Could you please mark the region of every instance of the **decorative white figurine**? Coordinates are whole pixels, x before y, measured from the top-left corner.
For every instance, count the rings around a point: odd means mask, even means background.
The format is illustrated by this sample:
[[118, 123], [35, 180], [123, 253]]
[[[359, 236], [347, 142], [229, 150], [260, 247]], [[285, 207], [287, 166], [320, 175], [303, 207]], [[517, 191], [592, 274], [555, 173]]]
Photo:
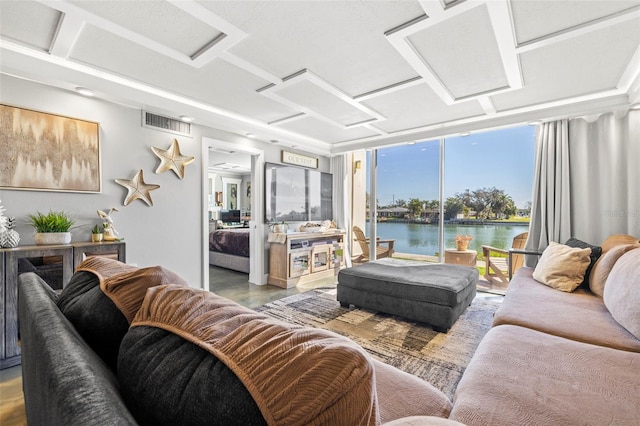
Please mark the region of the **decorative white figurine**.
[[105, 211], [97, 210], [98, 215], [103, 221], [104, 237], [104, 241], [115, 241], [119, 239], [115, 236], [120, 234], [118, 233], [113, 226], [113, 220], [111, 216], [112, 212], [118, 212], [117, 208], [111, 208], [108, 213], [103, 212]]

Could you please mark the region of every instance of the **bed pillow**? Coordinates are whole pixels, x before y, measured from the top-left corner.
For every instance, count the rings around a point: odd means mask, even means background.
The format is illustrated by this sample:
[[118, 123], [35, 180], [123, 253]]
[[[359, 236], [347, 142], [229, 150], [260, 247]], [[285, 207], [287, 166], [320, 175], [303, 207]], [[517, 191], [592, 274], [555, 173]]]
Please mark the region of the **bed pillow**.
[[627, 252], [620, 257], [613, 267], [609, 275], [607, 284], [604, 289], [604, 296], [603, 298], [605, 305], [615, 320], [636, 337], [640, 339], [640, 248], [636, 248]]
[[[234, 403], [238, 383], [232, 380], [235, 391], [226, 391], [228, 376], [218, 364], [219, 359], [237, 378], [255, 401], [248, 408], [255, 414], [254, 405], [258, 408], [262, 420], [269, 424], [372, 424], [379, 421], [373, 362], [368, 354], [352, 340], [326, 330], [296, 326], [268, 317], [208, 291], [166, 285], [150, 288], [122, 343], [118, 364], [118, 378], [125, 401], [138, 421], [147, 424], [195, 424], [192, 413], [212, 424], [241, 423], [246, 410]], [[181, 338], [168, 340], [156, 337], [156, 328], [171, 333]], [[190, 351], [183, 348], [183, 341], [205, 350], [208, 356], [203, 357], [201, 351]], [[208, 383], [206, 395], [198, 386], [191, 386], [192, 381]], [[214, 405], [221, 407], [229, 406], [229, 411], [216, 411], [202, 405]], [[181, 374], [186, 365], [191, 374]], [[167, 345], [175, 345], [176, 354]]]
[[611, 247], [604, 253], [594, 266], [591, 272], [589, 288], [595, 294], [603, 298], [604, 291], [608, 277], [612, 269], [620, 257], [624, 255], [625, 253], [640, 246], [637, 242], [634, 244], [622, 244]]
[[533, 278], [538, 281], [557, 290], [568, 292], [574, 291], [583, 281], [585, 272], [590, 263], [591, 248], [575, 248], [554, 242], [550, 242], [549, 246], [544, 250], [537, 264], [533, 273]]
[[590, 244], [573, 237], [566, 241], [565, 245], [570, 247], [585, 248], [591, 248], [590, 259], [590, 263], [585, 273], [583, 282], [579, 285], [588, 289], [590, 273], [594, 265], [602, 254], [602, 247]]

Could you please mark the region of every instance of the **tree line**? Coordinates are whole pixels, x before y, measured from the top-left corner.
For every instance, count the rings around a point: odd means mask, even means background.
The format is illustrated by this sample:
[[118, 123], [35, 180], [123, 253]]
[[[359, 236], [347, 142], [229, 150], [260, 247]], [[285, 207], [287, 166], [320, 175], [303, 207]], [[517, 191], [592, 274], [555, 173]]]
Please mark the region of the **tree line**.
[[[512, 216], [516, 215], [518, 210], [511, 196], [505, 193], [505, 191], [494, 187], [488, 188], [484, 187], [472, 191], [468, 189], [461, 193], [456, 193], [455, 196], [447, 198], [444, 205], [444, 215], [446, 220], [455, 219], [461, 212], [465, 218], [472, 217], [476, 219], [507, 219]], [[439, 200], [422, 200], [414, 198], [407, 201], [402, 199], [397, 200], [394, 205], [378, 207], [380, 208], [403, 207], [408, 209], [411, 218], [417, 218], [422, 217], [425, 212], [427, 216], [433, 214], [439, 211]], [[531, 203], [527, 203], [529, 211]]]

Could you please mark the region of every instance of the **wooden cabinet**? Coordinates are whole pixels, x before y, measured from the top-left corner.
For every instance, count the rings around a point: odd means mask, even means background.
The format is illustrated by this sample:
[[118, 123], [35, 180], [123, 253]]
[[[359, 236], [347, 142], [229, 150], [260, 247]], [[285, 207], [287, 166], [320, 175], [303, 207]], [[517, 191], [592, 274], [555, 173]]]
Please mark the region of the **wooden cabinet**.
[[69, 281], [75, 268], [85, 257], [95, 255], [108, 256], [124, 262], [126, 261], [125, 252], [125, 243], [116, 241], [99, 243], [81, 242], [64, 245], [21, 246], [14, 248], [0, 249], [0, 327], [2, 334], [0, 341], [0, 369], [6, 368], [20, 364], [20, 353], [17, 316], [18, 298], [18, 269], [19, 259], [26, 258], [58, 257], [61, 259], [62, 277], [63, 286]]
[[341, 231], [331, 232], [313, 232], [309, 233], [299, 232], [284, 234], [279, 234], [280, 238], [275, 238], [270, 244], [269, 276], [268, 283], [283, 288], [295, 287], [296, 285], [335, 275], [344, 264], [343, 257], [345, 232]]

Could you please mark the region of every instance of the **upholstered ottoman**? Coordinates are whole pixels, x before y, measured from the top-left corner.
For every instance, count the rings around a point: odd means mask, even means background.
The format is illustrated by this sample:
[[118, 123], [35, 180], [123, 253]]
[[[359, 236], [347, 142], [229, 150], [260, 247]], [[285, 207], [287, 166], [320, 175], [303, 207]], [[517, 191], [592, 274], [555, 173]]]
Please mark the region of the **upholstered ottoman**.
[[404, 262], [392, 259], [380, 260], [341, 270], [338, 276], [337, 299], [344, 308], [351, 304], [360, 307], [399, 316], [405, 318], [430, 324], [437, 331], [447, 332], [476, 296], [476, 286], [479, 275], [477, 269], [465, 266], [442, 264], [426, 264], [414, 262]]

